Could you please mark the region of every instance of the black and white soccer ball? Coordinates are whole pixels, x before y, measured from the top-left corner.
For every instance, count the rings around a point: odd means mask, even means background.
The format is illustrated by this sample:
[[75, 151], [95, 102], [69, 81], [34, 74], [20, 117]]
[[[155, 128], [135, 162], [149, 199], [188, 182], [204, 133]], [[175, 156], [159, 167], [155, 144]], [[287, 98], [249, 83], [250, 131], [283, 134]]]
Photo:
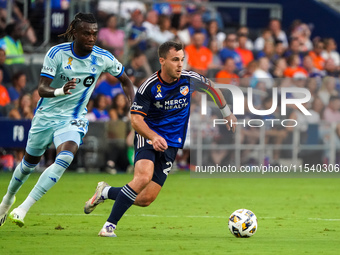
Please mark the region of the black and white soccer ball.
[[230, 215], [229, 219], [228, 224], [229, 229], [232, 234], [237, 237], [246, 238], [250, 237], [256, 233], [258, 226], [257, 218], [253, 212], [249, 210], [245, 209], [238, 209]]

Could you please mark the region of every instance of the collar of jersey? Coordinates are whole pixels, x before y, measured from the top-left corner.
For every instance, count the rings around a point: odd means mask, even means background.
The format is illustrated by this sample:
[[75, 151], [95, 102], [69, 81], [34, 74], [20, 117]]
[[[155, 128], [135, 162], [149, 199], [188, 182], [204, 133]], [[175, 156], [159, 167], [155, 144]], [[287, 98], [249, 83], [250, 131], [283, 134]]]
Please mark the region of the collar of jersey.
[[161, 70], [160, 69], [157, 73], [158, 78], [162, 84], [163, 83], [165, 85], [171, 86], [174, 85], [179, 82], [180, 78], [177, 80], [171, 83], [168, 83], [164, 81], [161, 77], [160, 72], [161, 74]]
[[88, 58], [91, 54], [90, 52], [88, 55], [84, 56], [78, 56], [74, 51], [74, 42], [72, 42], [71, 45], [71, 49], [72, 53], [75, 57], [80, 59], [84, 59]]

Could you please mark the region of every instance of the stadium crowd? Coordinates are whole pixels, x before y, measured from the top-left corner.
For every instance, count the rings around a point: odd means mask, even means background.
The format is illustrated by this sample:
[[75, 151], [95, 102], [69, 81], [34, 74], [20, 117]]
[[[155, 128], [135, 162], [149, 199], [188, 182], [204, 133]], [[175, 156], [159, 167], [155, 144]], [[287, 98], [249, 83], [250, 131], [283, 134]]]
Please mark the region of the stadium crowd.
[[[329, 123], [340, 122], [340, 58], [335, 40], [331, 38], [311, 37], [311, 28], [301, 20], [294, 21], [286, 32], [281, 27], [281, 22], [277, 19], [268, 19], [268, 26], [257, 34], [244, 25], [233, 30], [224, 25], [220, 14], [213, 8], [199, 4], [205, 0], [183, 5], [166, 3], [147, 5], [141, 2], [128, 2], [122, 5], [122, 12], [118, 15], [117, 6], [106, 0], [99, 0], [95, 14], [100, 25], [97, 44], [109, 51], [125, 65], [125, 71], [137, 89], [147, 77], [160, 68], [157, 56], [157, 47], [167, 40], [181, 41], [185, 45], [186, 61], [186, 69], [195, 71], [222, 84], [231, 84], [242, 87], [251, 87], [264, 93], [254, 97], [254, 106], [259, 109], [268, 109], [272, 106], [271, 91], [272, 87], [293, 87], [308, 88], [312, 95], [311, 101], [304, 106], [313, 114], [307, 118], [299, 111], [293, 108], [288, 112], [288, 118], [298, 120], [302, 143], [308, 139], [308, 125], [324, 121]], [[24, 19], [19, 4], [14, 1], [13, 21], [6, 25], [5, 0], [0, 2], [0, 117], [12, 119], [32, 119], [39, 96], [36, 88], [38, 83], [32, 84], [32, 74], [27, 71], [24, 55], [25, 46], [35, 46], [38, 40], [36, 35], [40, 33], [39, 26], [33, 18]], [[115, 156], [108, 152], [104, 168], [113, 173], [117, 170], [124, 171], [133, 163], [129, 152], [134, 142], [129, 117], [129, 106], [118, 80], [109, 74], [104, 74], [98, 82], [88, 107], [88, 120], [106, 123], [107, 137], [110, 141], [110, 151], [121, 151]], [[266, 142], [278, 145], [291, 142], [292, 130], [278, 126], [266, 128]], [[256, 144], [259, 140], [259, 130], [248, 127], [242, 129], [242, 143]], [[180, 167], [187, 168], [188, 154], [184, 151], [179, 157], [178, 163]], [[274, 150], [271, 161], [275, 162], [288, 153], [281, 150]], [[276, 112], [264, 118], [282, 119], [279, 106]], [[16, 162], [20, 162], [23, 150], [14, 150], [13, 154]], [[242, 158], [246, 164], [250, 161], [249, 151], [244, 151]], [[320, 138], [320, 143], [326, 143], [330, 136], [325, 132]], [[259, 118], [249, 112], [237, 118]], [[230, 160], [232, 153], [226, 153], [219, 161]], [[217, 133], [212, 135], [215, 142], [220, 141], [221, 136]], [[53, 159], [54, 155], [46, 155], [45, 165]], [[55, 39], [51, 44], [61, 43], [60, 39]], [[316, 157], [308, 153], [308, 158]], [[215, 164], [219, 160], [212, 159]], [[320, 155], [317, 160], [323, 160]]]

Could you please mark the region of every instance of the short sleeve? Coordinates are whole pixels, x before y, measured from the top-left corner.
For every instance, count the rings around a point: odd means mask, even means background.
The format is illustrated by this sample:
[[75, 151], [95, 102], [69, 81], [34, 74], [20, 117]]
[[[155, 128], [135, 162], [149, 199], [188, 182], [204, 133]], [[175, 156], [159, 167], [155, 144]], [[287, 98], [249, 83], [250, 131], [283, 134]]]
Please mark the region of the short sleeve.
[[134, 101], [131, 107], [131, 114], [138, 114], [144, 116], [144, 117], [148, 115], [149, 108], [151, 103], [151, 98], [150, 94], [151, 92], [147, 90], [143, 92], [142, 92], [138, 90], [135, 97]]
[[44, 59], [43, 67], [42, 68], [41, 72], [41, 76], [47, 77], [53, 79], [55, 76], [57, 69], [58, 65], [57, 63], [61, 61], [58, 61], [59, 56], [58, 51], [59, 53], [60, 49], [56, 47], [52, 47], [47, 53]]
[[112, 54], [105, 56], [105, 62], [106, 60], [107, 67], [105, 71], [109, 73], [117, 78], [119, 78], [124, 72], [124, 68], [122, 64], [115, 58], [114, 58]]

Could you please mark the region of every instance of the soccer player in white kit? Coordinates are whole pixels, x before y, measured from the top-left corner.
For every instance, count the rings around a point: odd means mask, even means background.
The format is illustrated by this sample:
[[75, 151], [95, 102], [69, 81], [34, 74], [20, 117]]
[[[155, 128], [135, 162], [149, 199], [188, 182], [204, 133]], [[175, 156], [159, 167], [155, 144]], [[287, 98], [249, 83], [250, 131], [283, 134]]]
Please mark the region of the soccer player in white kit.
[[38, 181], [24, 202], [9, 214], [9, 218], [21, 228], [24, 224], [24, 218], [30, 207], [44, 195], [61, 177], [72, 161], [87, 131], [89, 121], [84, 117], [87, 111], [86, 106], [93, 91], [97, 80], [102, 72], [108, 72], [119, 79], [131, 105], [134, 97], [133, 85], [125, 73], [122, 64], [109, 52], [94, 45], [97, 38], [98, 26], [93, 14], [78, 13], [63, 36], [74, 41], [53, 46], [46, 54], [41, 72], [41, 76], [38, 88], [41, 98], [38, 103], [36, 113], [33, 119], [24, 156], [20, 164], [16, 167], [6, 193], [0, 205], [0, 226], [4, 224], [9, 210], [15, 201], [15, 195], [39, 162], [46, 149], [53, 142], [57, 151], [56, 161], [42, 173]]

